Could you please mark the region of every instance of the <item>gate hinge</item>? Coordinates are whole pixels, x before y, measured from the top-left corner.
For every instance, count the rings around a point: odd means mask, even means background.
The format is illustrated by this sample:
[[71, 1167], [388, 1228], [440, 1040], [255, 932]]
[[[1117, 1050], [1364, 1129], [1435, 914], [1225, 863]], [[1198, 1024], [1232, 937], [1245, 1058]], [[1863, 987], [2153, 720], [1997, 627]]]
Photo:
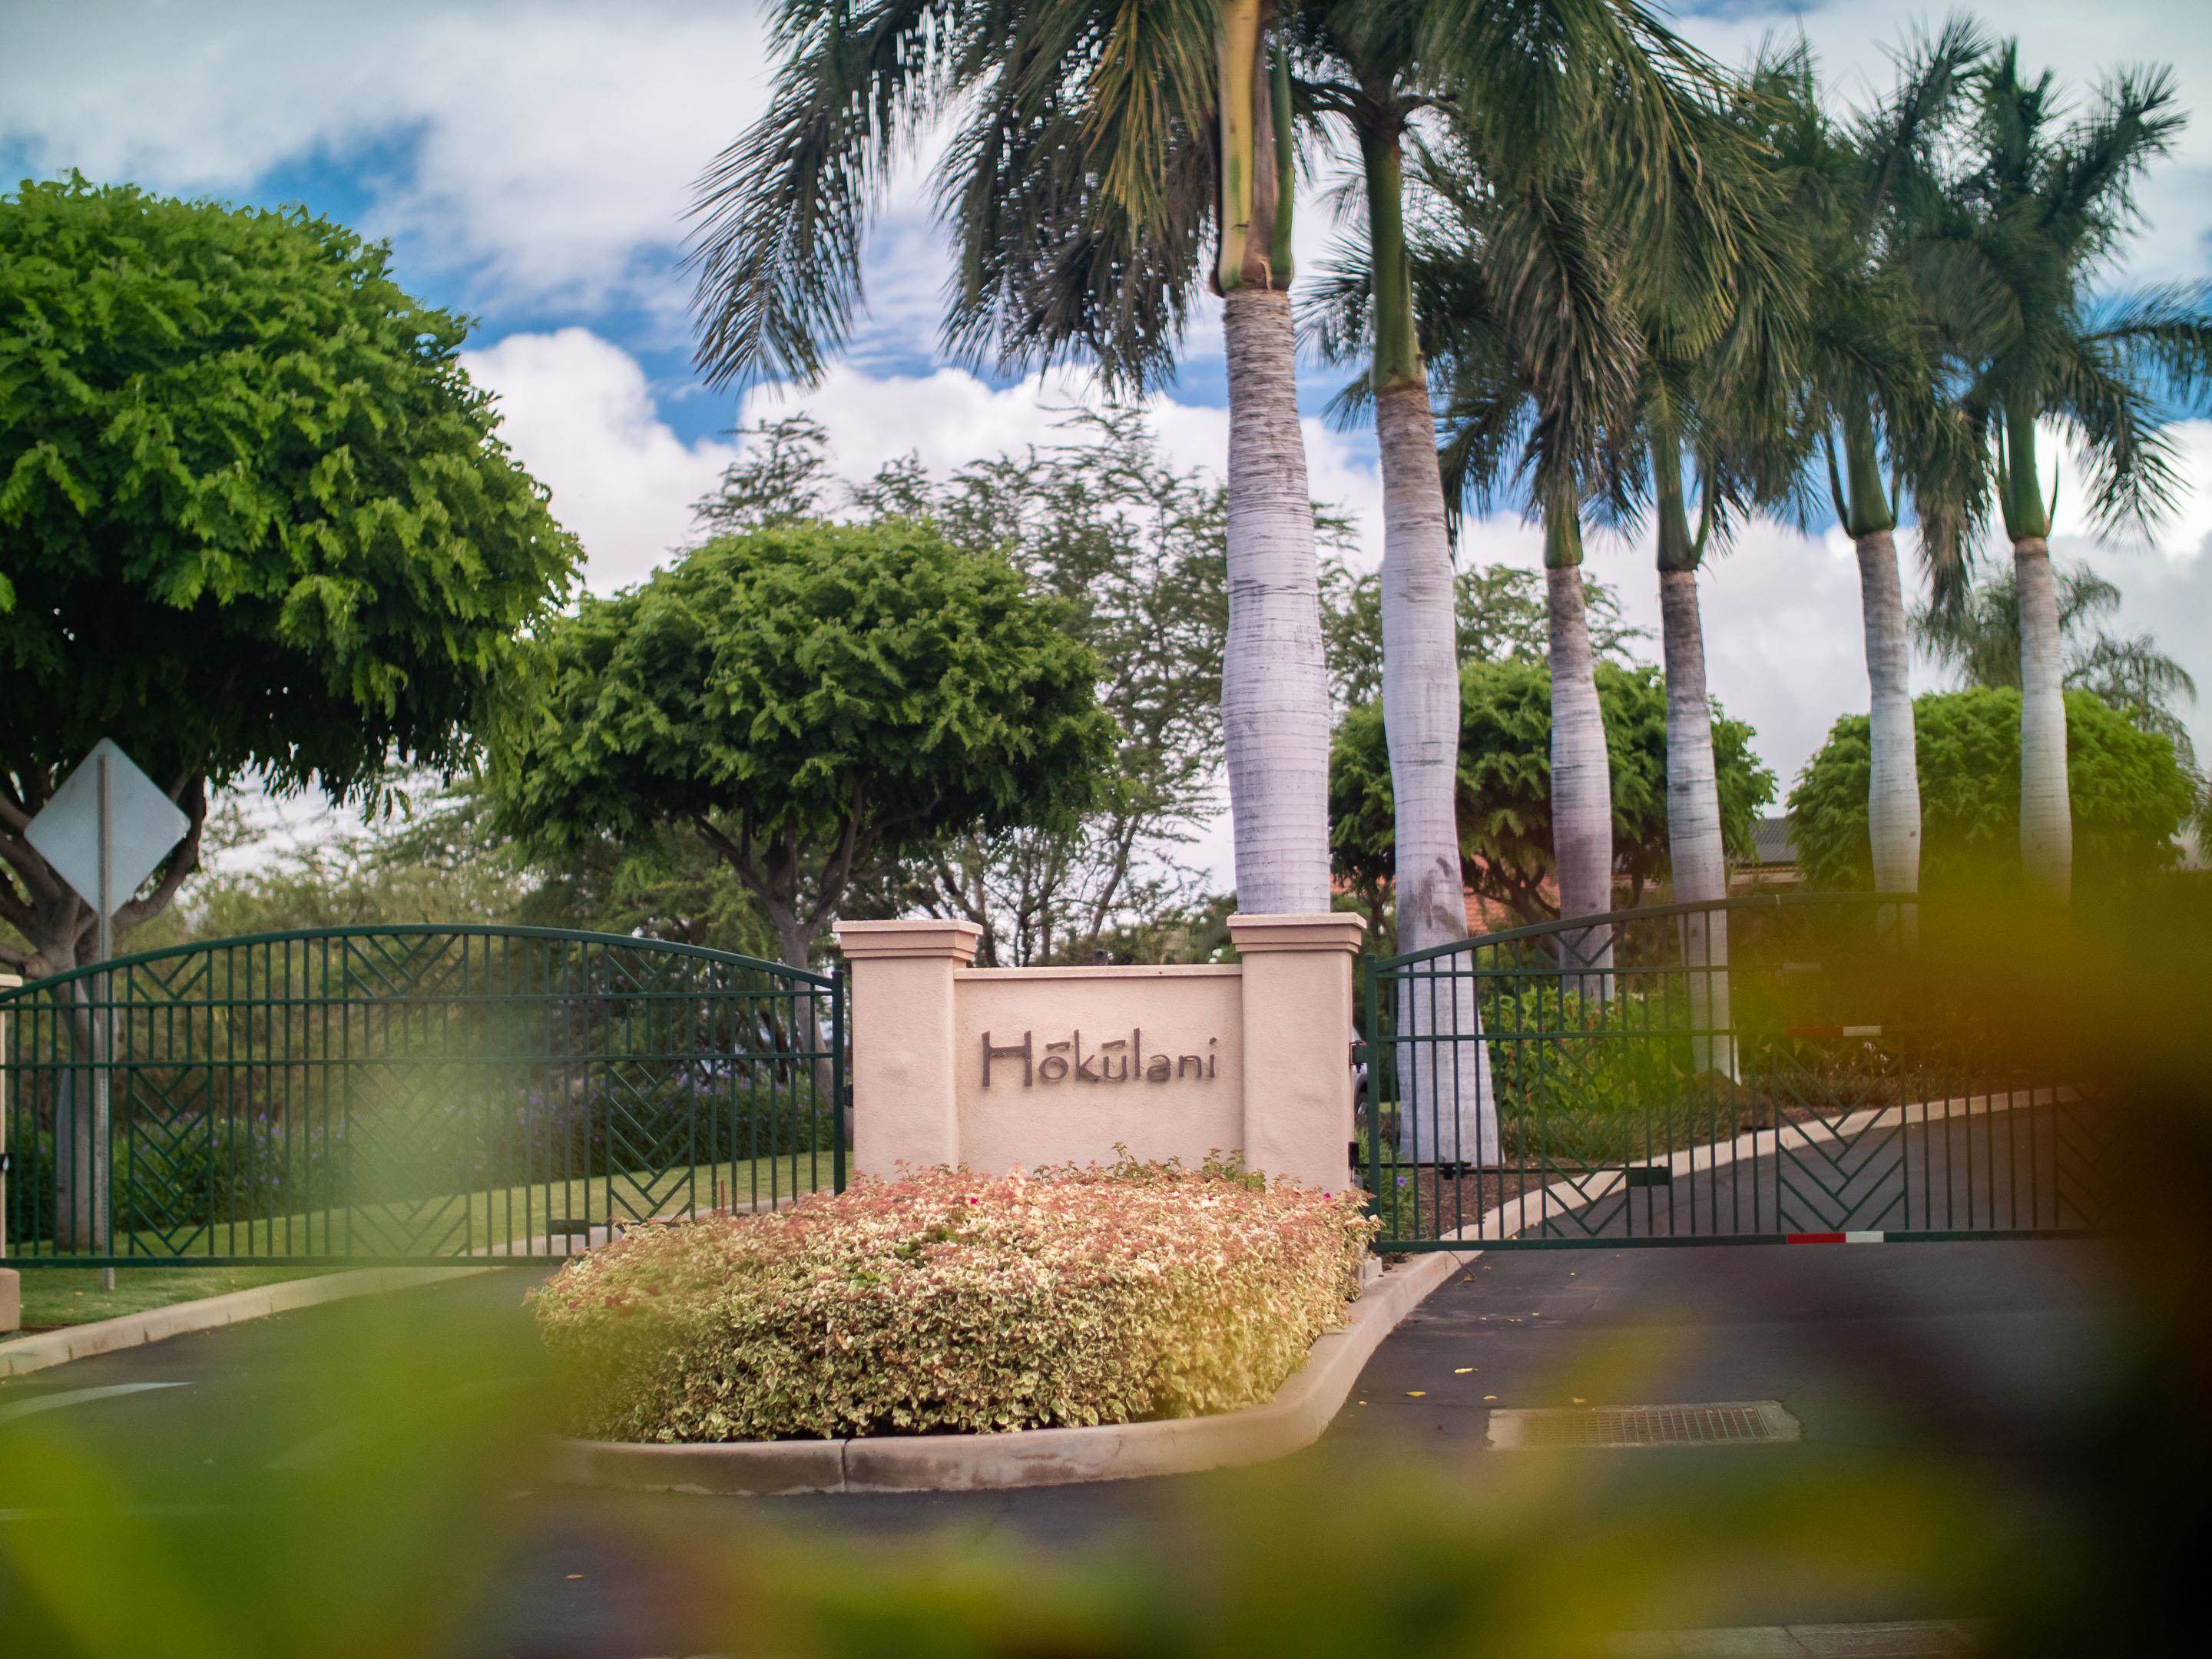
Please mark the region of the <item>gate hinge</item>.
[[1351, 1042], [1349, 1064], [1351, 1068], [1357, 1069], [1365, 1063], [1367, 1056], [1367, 1044], [1364, 1039], [1356, 1037]]

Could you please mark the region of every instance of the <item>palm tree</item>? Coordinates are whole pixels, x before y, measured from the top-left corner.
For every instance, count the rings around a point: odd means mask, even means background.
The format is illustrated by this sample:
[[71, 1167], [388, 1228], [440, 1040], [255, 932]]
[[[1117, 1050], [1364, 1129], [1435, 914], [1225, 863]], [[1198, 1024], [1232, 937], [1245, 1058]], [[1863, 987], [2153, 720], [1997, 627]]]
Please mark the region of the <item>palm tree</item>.
[[[1662, 663], [1668, 696], [1666, 755], [1669, 872], [1676, 903], [1717, 903], [1727, 897], [1728, 878], [1698, 580], [1703, 556], [1738, 513], [1771, 496], [1730, 471], [1718, 447], [1739, 434], [1696, 430], [1714, 412], [1715, 398], [1700, 398], [1694, 382], [1718, 365], [1668, 362], [1656, 349], [1644, 411], [1661, 611]], [[1728, 917], [1718, 909], [1684, 915], [1680, 931], [1698, 1067], [1735, 1074], [1729, 984]], [[1686, 447], [1690, 449], [1697, 481], [1698, 524], [1693, 532], [1683, 471]], [[1776, 325], [1764, 318], [1748, 322], [1747, 331]], [[1765, 411], [1748, 398], [1753, 419]]]
[[[1396, 906], [1401, 949], [1417, 951], [1466, 936], [1466, 901], [1455, 817], [1460, 706], [1451, 550], [1428, 378], [1415, 311], [1407, 231], [1406, 149], [1423, 110], [1453, 110], [1468, 140], [1458, 161], [1489, 172], [1526, 164], [1526, 149], [1563, 126], [1584, 134], [1583, 99], [1626, 88], [1635, 118], [1615, 121], [1622, 141], [1611, 160], [1624, 170], [1671, 153], [1667, 70], [1697, 69], [1682, 47], [1635, 6], [1618, 0], [1525, 0], [1485, 8], [1488, 32], [1459, 33], [1467, 9], [1431, 0], [1312, 0], [1290, 20], [1297, 105], [1327, 125], [1345, 129], [1358, 155], [1364, 238], [1344, 264], [1350, 280], [1308, 314], [1311, 332], [1334, 362], [1364, 356], [1370, 372], [1352, 401], [1373, 408], [1384, 497], [1385, 539], [1380, 590], [1383, 645], [1382, 695], [1393, 773]], [[1429, 1065], [1413, 1089], [1425, 1101], [1455, 1091], [1468, 1110], [1481, 1088], [1483, 1048], [1419, 1042], [1446, 1013], [1416, 996], [1400, 1019]], [[1468, 1038], [1476, 1031], [1472, 983], [1457, 981], [1448, 1031]], [[1495, 1155], [1495, 1119], [1447, 1140]], [[1420, 58], [1446, 66], [1425, 72]]]
[[945, 337], [955, 352], [1013, 371], [1079, 351], [1096, 362], [1110, 390], [1140, 390], [1167, 375], [1200, 287], [1221, 294], [1229, 374], [1229, 633], [1223, 667], [1223, 712], [1240, 904], [1249, 912], [1316, 912], [1329, 908], [1326, 799], [1328, 722], [1313, 520], [1297, 407], [1290, 285], [1293, 176], [1288, 80], [1269, 0], [1189, 0], [1133, 7], [1104, 0], [781, 0], [773, 37], [783, 60], [768, 115], [720, 156], [702, 183], [696, 264], [701, 366], [716, 386], [762, 372], [813, 379], [846, 334], [860, 290], [861, 240], [895, 160], [917, 131], [942, 118], [958, 123], [939, 177], [958, 259]]
[[1893, 225], [1900, 199], [1925, 188], [1972, 66], [1986, 49], [1978, 27], [1956, 20], [1907, 52], [1898, 83], [1882, 103], [1847, 124], [1826, 113], [1810, 52], [1802, 46], [1764, 58], [1753, 70], [1745, 112], [1775, 154], [1791, 194], [1789, 218], [1802, 233], [1808, 266], [1802, 289], [1810, 307], [1797, 378], [1798, 441], [1811, 445], [1836, 517], [1853, 542], [1859, 567], [1864, 647], [1870, 690], [1869, 826], [1876, 890], [1887, 893], [1918, 890], [1921, 815], [1910, 678], [1911, 646], [1895, 541], [1899, 490], [1885, 477], [1885, 460], [1897, 484], [1930, 480], [1923, 510], [1977, 511], [1972, 438], [1936, 383], [1934, 323], [1916, 302]]
[[[1607, 177], [1585, 152], [1535, 169], [1486, 178], [1462, 164], [1463, 135], [1436, 145], [1422, 176], [1437, 210], [1411, 259], [1418, 307], [1443, 394], [1441, 468], [1454, 514], [1469, 500], [1482, 510], [1509, 489], [1543, 526], [1553, 715], [1550, 783], [1554, 826], [1553, 862], [1562, 919], [1600, 914], [1612, 908], [1613, 816], [1609, 757], [1597, 696], [1582, 572], [1584, 501], [1618, 489], [1620, 456], [1609, 447], [1632, 418], [1644, 344], [1626, 273], [1632, 250], [1632, 222], [1607, 199]], [[1596, 971], [1571, 982], [1594, 994], [1604, 994], [1612, 951], [1609, 929], [1560, 935], [1563, 968]]]
[[[1667, 532], [1680, 506], [1681, 412], [1667, 413], [1655, 398], [1703, 354], [1740, 372], [1772, 343], [1747, 320], [1783, 309], [1752, 306], [1747, 295], [1778, 295], [1765, 176], [1740, 138], [1698, 94], [1700, 65], [1685, 61], [1680, 78], [1656, 75], [1643, 95], [1642, 121], [1623, 118], [1639, 106], [1605, 101], [1544, 142], [1518, 123], [1517, 141], [1486, 145], [1481, 127], [1462, 121], [1422, 171], [1428, 195], [1437, 204], [1416, 258], [1426, 330], [1438, 342], [1439, 381], [1447, 389], [1445, 471], [1457, 489], [1485, 500], [1510, 474], [1544, 523], [1553, 690], [1554, 857], [1563, 917], [1595, 914], [1613, 908], [1611, 773], [1595, 689], [1581, 572], [1583, 501], [1590, 497], [1619, 517], [1646, 464], [1636, 456], [1640, 422], [1654, 421], [1650, 453]], [[1595, 930], [1567, 942], [1580, 966], [1609, 965], [1609, 933]], [[1702, 664], [1677, 652], [1683, 685], [1697, 706], [1704, 706]], [[1708, 769], [1705, 791], [1717, 880], [1719, 815]], [[1678, 745], [1681, 765], [1694, 770], [1696, 744]]]
[[[1791, 439], [1790, 374], [1803, 352], [1806, 263], [1764, 144], [1744, 108], [1759, 106], [1756, 88], [1723, 107], [1686, 110], [1698, 176], [1674, 185], [1679, 229], [1659, 259], [1638, 262], [1635, 283], [1645, 339], [1638, 416], [1645, 498], [1653, 518], [1668, 701], [1668, 817], [1672, 894], [1678, 903], [1717, 903], [1727, 896], [1726, 854], [1714, 756], [1698, 580], [1703, 558], [1745, 513], [1788, 502], [1799, 470]], [[1686, 915], [1680, 929], [1698, 1066], [1734, 1074], [1726, 914], [1717, 909]], [[1698, 526], [1691, 529], [1692, 494], [1683, 477], [1686, 459], [1694, 477]]]
[[[2086, 117], [2061, 128], [2054, 77], [2022, 78], [2015, 45], [2008, 44], [1974, 76], [1976, 120], [1972, 164], [1913, 200], [1911, 266], [1923, 293], [1954, 330], [1962, 383], [1959, 407], [1985, 441], [1989, 476], [2013, 554], [2021, 644], [2021, 859], [2033, 889], [2059, 901], [2071, 890], [2071, 831], [2063, 693], [2065, 669], [2057, 589], [2048, 546], [2057, 496], [2044, 494], [2038, 431], [2049, 424], [2073, 447], [2089, 480], [2092, 516], [2102, 531], [2133, 526], [2148, 534], [2172, 505], [2179, 483], [2166, 431], [2171, 409], [2212, 387], [2212, 308], [2203, 289], [2169, 289], [2102, 301], [2094, 289], [2135, 220], [2134, 186], [2145, 167], [2169, 150], [2185, 120], [2165, 70], [2124, 73], [2106, 87]], [[1939, 603], [1956, 602], [1968, 516], [1938, 546]]]

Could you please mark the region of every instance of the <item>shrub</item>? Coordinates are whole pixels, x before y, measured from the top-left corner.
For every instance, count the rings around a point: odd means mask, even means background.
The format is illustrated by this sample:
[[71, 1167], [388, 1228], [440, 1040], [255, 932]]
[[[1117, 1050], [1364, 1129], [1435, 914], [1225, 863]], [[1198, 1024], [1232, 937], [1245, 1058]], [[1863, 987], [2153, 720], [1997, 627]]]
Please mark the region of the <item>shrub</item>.
[[[1923, 831], [1922, 891], [1960, 890], [1994, 873], [2009, 880], [2019, 866], [2020, 695], [2011, 689], [1973, 688], [1923, 696], [1914, 702]], [[2196, 787], [2166, 736], [2142, 726], [2084, 690], [2065, 696], [2075, 874], [2080, 888], [2109, 890], [2166, 870], [2179, 856], [2174, 838], [2195, 805]], [[1808, 763], [1788, 802], [1800, 871], [1814, 889], [1863, 890], [1872, 887], [1868, 793], [1871, 763], [1868, 716], [1846, 714], [1836, 722], [1826, 744]]]
[[1606, 1000], [1562, 990], [1555, 979], [1522, 985], [1513, 996], [1499, 998], [1487, 1012], [1493, 1085], [1498, 1103], [1504, 1156], [1509, 1159], [1550, 1158], [1600, 1165], [1644, 1157], [1650, 1137], [1662, 1145], [1679, 1126], [1667, 1120], [1681, 1105], [1684, 1084], [1692, 1070], [1686, 990], [1672, 982], [1651, 993], [1622, 988]]
[[[1461, 736], [1455, 807], [1466, 881], [1485, 902], [1507, 907], [1530, 923], [1543, 920], [1552, 908], [1543, 892], [1553, 872], [1550, 768], [1551, 697], [1549, 670], [1541, 661], [1470, 662], [1462, 671]], [[1668, 871], [1665, 739], [1667, 694], [1658, 669], [1601, 664], [1595, 672], [1613, 779], [1613, 836], [1619, 866], [1638, 890]], [[1329, 781], [1332, 867], [1358, 891], [1371, 894], [1388, 883], [1395, 871], [1395, 806], [1385, 724], [1379, 700], [1348, 709], [1332, 741]], [[1723, 836], [1732, 856], [1747, 856], [1759, 811], [1774, 795], [1775, 780], [1752, 750], [1753, 729], [1716, 709], [1711, 728]]]
[[1314, 1339], [1337, 1322], [1374, 1229], [1355, 1192], [1323, 1194], [1212, 1160], [1199, 1170], [1124, 1162], [993, 1177], [942, 1169], [888, 1182], [868, 1179], [779, 1212], [649, 1226], [570, 1264], [532, 1297], [541, 1333], [566, 1377], [578, 1433], [632, 1441], [704, 1441], [997, 1431], [1120, 1422], [1220, 1412], [1266, 1400], [1297, 1366]]

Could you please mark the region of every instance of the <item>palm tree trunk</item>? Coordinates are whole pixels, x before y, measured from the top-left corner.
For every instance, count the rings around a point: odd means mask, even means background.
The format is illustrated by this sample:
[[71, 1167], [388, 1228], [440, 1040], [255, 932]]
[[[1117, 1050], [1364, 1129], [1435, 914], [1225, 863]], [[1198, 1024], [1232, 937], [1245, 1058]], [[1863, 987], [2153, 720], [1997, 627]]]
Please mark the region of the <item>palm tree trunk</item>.
[[[1727, 871], [1713, 749], [1696, 568], [1659, 571], [1664, 674], [1668, 695], [1667, 761], [1669, 850], [1674, 900], [1679, 903], [1718, 902], [1727, 897]], [[1685, 916], [1682, 926], [1683, 966], [1688, 980], [1694, 1070], [1736, 1073], [1728, 979], [1728, 914], [1719, 908]]]
[[[1400, 951], [1410, 952], [1455, 942], [1467, 936], [1466, 902], [1455, 814], [1461, 714], [1453, 574], [1431, 403], [1424, 380], [1379, 390], [1375, 404], [1386, 524], [1381, 591], [1383, 643], [1382, 692], [1395, 804], [1395, 882]], [[1442, 981], [1401, 981], [1398, 1032], [1413, 1042], [1401, 1048], [1399, 1150], [1408, 1161], [1497, 1162], [1498, 1127], [1469, 961], [1455, 955], [1439, 960]]]
[[[1578, 525], [1571, 507], [1547, 513], [1547, 583], [1552, 698], [1551, 786], [1553, 846], [1562, 920], [1602, 913], [1612, 908], [1613, 831], [1609, 761], [1587, 622]], [[1564, 968], [1610, 969], [1613, 953], [1610, 929], [1560, 934]], [[1601, 974], [1565, 985], [1587, 995], [1607, 995], [1607, 978]]]
[[1375, 404], [1383, 497], [1385, 542], [1381, 575], [1383, 702], [1395, 803], [1395, 883], [1400, 949], [1414, 951], [1466, 937], [1466, 909], [1455, 813], [1460, 712], [1453, 575], [1427, 391], [1419, 385], [1383, 392]]
[[1327, 801], [1330, 719], [1320, 620], [1315, 529], [1297, 400], [1294, 327], [1290, 298], [1292, 179], [1287, 61], [1268, 47], [1269, 9], [1260, 0], [1220, 0], [1216, 40], [1220, 94], [1218, 285], [1223, 293], [1229, 400], [1227, 565], [1229, 623], [1224, 653], [1222, 703], [1239, 908], [1251, 914], [1320, 913], [1330, 908]]
[[1893, 535], [1887, 527], [1855, 538], [1860, 572], [1865, 654], [1870, 687], [1870, 735], [1869, 827], [1875, 887], [1881, 893], [1917, 892], [1922, 836], [1922, 813], [1917, 775], [1916, 730], [1909, 680], [1910, 645]]
[[1230, 410], [1227, 548], [1229, 623], [1223, 665], [1223, 713], [1239, 907], [1254, 914], [1319, 913], [1329, 909], [1327, 783], [1330, 724], [1319, 613], [1318, 573], [1310, 497], [1297, 403], [1292, 315], [1286, 293], [1238, 287], [1224, 297]]
[[2039, 535], [2016, 539], [2014, 548], [2021, 632], [2021, 711], [2020, 836], [2023, 865], [2032, 889], [2062, 903], [2070, 896], [2072, 839], [2068, 775], [2067, 724], [2063, 693], [2063, 665], [2056, 594], [2046, 540]]

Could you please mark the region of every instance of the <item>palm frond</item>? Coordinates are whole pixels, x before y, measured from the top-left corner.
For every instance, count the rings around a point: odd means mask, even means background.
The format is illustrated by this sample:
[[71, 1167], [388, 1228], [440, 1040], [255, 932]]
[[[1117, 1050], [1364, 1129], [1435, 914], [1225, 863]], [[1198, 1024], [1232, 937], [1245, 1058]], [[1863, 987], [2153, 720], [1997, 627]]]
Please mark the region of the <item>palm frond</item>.
[[1090, 0], [1030, 0], [1000, 71], [981, 82], [939, 173], [957, 258], [942, 338], [951, 356], [1004, 372], [1024, 372], [1079, 353], [1093, 359], [1110, 389], [1135, 392], [1171, 378], [1182, 332], [1207, 272], [1217, 171], [1211, 102], [1212, 6], [1206, 0], [1101, 5]]
[[2092, 337], [2119, 356], [2138, 378], [2162, 380], [2173, 398], [2197, 404], [2212, 394], [2212, 283], [2194, 283], [2155, 289], [2123, 299], [2109, 307], [2093, 330]]
[[1373, 344], [1373, 276], [1366, 240], [1363, 236], [1340, 237], [1320, 270], [1307, 278], [1297, 301], [1299, 344], [1330, 364], [1342, 364], [1370, 356]]
[[1942, 140], [1966, 87], [1969, 72], [1990, 49], [1983, 27], [1970, 16], [1954, 14], [1933, 37], [1917, 30], [1895, 58], [1899, 76], [1889, 96], [1856, 122], [1853, 139], [1861, 166], [1863, 211], [1870, 217], [1882, 211], [1896, 195], [1929, 176], [1932, 153]]
[[2148, 163], [2167, 154], [2185, 122], [2171, 70], [2161, 68], [2122, 73], [2107, 85], [2093, 115], [2066, 137], [2050, 160], [2050, 179], [2041, 195], [2045, 233], [2063, 243], [2085, 243], [2087, 251], [2100, 254], [2135, 219], [2134, 183]]
[[783, 0], [775, 15], [771, 46], [783, 60], [766, 115], [717, 157], [698, 182], [690, 216], [696, 222], [684, 264], [694, 273], [698, 367], [715, 387], [762, 375], [812, 380], [846, 336], [861, 292], [862, 240], [910, 126], [933, 112], [954, 88], [951, 45], [972, 6], [953, 0]]
[[2100, 528], [2108, 532], [2128, 529], [2152, 538], [2180, 498], [2185, 483], [2160, 411], [2139, 376], [2130, 374], [2124, 354], [2112, 344], [2085, 333], [2068, 337], [2054, 354], [2046, 407], [2069, 432], [2087, 477], [2092, 515]]

